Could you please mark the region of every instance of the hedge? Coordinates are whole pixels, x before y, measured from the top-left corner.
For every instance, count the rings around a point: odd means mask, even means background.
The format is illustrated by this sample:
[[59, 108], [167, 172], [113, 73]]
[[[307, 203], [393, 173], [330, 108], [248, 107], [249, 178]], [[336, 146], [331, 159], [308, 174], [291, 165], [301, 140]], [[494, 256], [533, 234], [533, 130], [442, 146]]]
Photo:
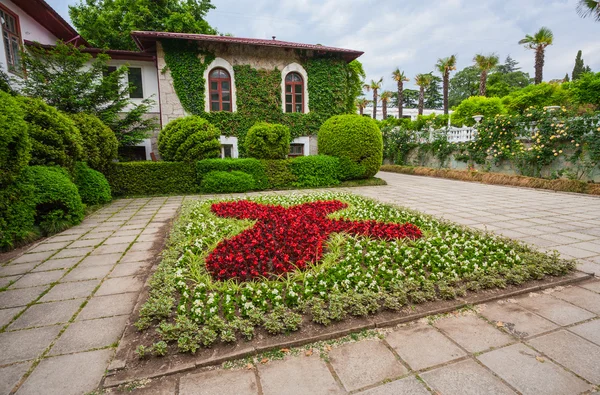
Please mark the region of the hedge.
[[291, 159], [287, 159], [283, 160], [264, 160], [262, 161], [267, 179], [268, 185], [268, 189], [283, 189], [291, 187], [297, 180], [297, 177], [291, 172]]
[[320, 155], [315, 156], [303, 156], [295, 158], [291, 160], [290, 167], [291, 173], [296, 177], [296, 181], [292, 182], [292, 185], [298, 187], [322, 187], [338, 185], [340, 181], [340, 162], [338, 158], [330, 156]]
[[27, 174], [24, 173], [11, 184], [6, 187], [0, 189], [0, 250], [10, 249], [14, 247], [20, 242], [32, 239], [35, 234], [34, 228], [35, 218], [35, 189], [32, 184], [27, 181]]
[[97, 117], [93, 115], [84, 113], [71, 114], [70, 117], [73, 121], [80, 132], [82, 138], [84, 151], [81, 159], [90, 167], [95, 170], [102, 172], [107, 172], [111, 164], [117, 157], [119, 143], [114, 132]]
[[211, 171], [202, 178], [201, 185], [202, 191], [208, 193], [241, 193], [249, 191], [255, 188], [254, 178], [250, 174], [240, 171]]
[[198, 188], [196, 180], [196, 172], [195, 165], [187, 162], [162, 162], [142, 161], [136, 162], [113, 163], [107, 177], [113, 196], [154, 195], [179, 194], [194, 193], [198, 192]]
[[270, 187], [265, 171], [265, 165], [259, 160], [253, 158], [235, 159], [228, 158], [224, 159], [207, 159], [198, 161], [196, 166], [197, 172], [197, 179], [201, 182], [205, 175], [213, 171], [240, 171], [251, 175], [254, 180], [254, 189], [262, 190]]
[[51, 234], [56, 233], [81, 222], [84, 217], [84, 207], [76, 186], [71, 180], [67, 172], [64, 168], [56, 167], [32, 166], [25, 169], [24, 173], [26, 178], [34, 187], [35, 214], [35, 222], [40, 227], [44, 234]]
[[198, 116], [189, 116], [176, 119], [167, 124], [160, 133], [158, 139], [158, 147], [161, 157], [166, 161], [185, 161], [189, 162], [209, 158], [217, 158], [220, 154], [221, 146], [219, 141], [220, 131], [214, 126], [204, 119]]
[[85, 163], [79, 162], [75, 165], [74, 176], [74, 181], [77, 187], [83, 203], [90, 205], [96, 205], [110, 202], [112, 199], [110, 187], [104, 175], [98, 171], [91, 169]]
[[358, 115], [340, 115], [329, 118], [320, 128], [318, 134], [318, 150], [320, 154], [334, 156], [340, 158], [341, 176], [343, 180], [362, 178], [369, 178], [375, 175], [382, 163], [383, 157], [383, 141], [381, 132], [375, 120]]
[[23, 120], [24, 112], [16, 99], [7, 93], [0, 91], [0, 187], [8, 185], [15, 180], [30, 160], [31, 143], [27, 131], [27, 123]]
[[290, 131], [289, 127], [279, 124], [272, 124], [265, 122], [257, 122], [249, 129], [244, 142], [246, 153], [249, 157], [260, 159], [285, 159], [289, 153], [290, 147]]

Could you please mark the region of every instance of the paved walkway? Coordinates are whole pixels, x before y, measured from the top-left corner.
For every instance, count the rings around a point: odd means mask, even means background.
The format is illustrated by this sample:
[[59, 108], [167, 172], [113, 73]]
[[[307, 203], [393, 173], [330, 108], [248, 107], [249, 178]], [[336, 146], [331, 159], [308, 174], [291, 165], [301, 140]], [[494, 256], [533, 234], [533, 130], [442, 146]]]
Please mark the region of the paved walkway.
[[[252, 370], [206, 372], [168, 378], [148, 385], [146, 393], [157, 393], [159, 385], [168, 393], [199, 393], [198, 384], [219, 394], [332, 393], [356, 392], [371, 388], [369, 394], [412, 393], [435, 390], [446, 393], [500, 393], [543, 393], [572, 394], [591, 390], [600, 383], [600, 281], [551, 293], [488, 306], [476, 314], [446, 318], [433, 324], [421, 323], [386, 334], [383, 339], [363, 341], [332, 349], [328, 363], [315, 356], [290, 357], [284, 361], [269, 363]], [[0, 311], [0, 394], [82, 394], [98, 386], [128, 319], [156, 252], [151, 249], [161, 226], [176, 214], [183, 197], [119, 200], [89, 217], [80, 225], [44, 241], [13, 261], [0, 266]], [[382, 173], [389, 186], [353, 188], [348, 191], [413, 208], [473, 227], [490, 230], [549, 249], [556, 248], [565, 256], [577, 258], [581, 269], [600, 272], [600, 198], [485, 185], [439, 179]]]

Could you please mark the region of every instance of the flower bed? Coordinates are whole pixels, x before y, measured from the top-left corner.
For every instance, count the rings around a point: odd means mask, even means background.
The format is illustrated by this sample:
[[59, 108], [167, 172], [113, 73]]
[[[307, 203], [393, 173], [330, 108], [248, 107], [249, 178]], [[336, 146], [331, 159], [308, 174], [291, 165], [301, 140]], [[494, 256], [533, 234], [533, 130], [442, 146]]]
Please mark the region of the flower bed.
[[305, 321], [326, 325], [355, 316], [364, 316], [386, 310], [399, 310], [408, 305], [439, 299], [452, 299], [483, 288], [496, 288], [569, 272], [574, 265], [557, 257], [537, 252], [522, 244], [434, 219], [416, 212], [385, 205], [350, 194], [321, 193], [308, 195], [264, 196], [232, 201], [197, 201], [187, 203], [176, 223], [162, 261], [152, 279], [149, 299], [142, 308], [136, 325], [141, 331], [155, 325], [160, 341], [149, 348], [142, 346], [140, 353], [163, 354], [168, 343], [184, 352], [195, 352], [200, 346], [208, 347], [219, 341], [230, 343], [242, 338], [251, 341], [257, 329], [275, 335], [298, 330]]

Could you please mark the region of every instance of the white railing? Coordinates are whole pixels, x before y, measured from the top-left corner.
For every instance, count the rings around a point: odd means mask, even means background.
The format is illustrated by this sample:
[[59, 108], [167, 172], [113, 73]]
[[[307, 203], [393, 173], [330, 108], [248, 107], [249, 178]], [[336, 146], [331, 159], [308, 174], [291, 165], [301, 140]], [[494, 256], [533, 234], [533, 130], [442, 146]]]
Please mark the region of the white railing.
[[448, 128], [446, 132], [447, 140], [452, 143], [456, 143], [467, 142], [475, 140], [477, 133], [477, 129], [473, 127], [468, 127], [464, 126], [460, 128], [452, 127]]

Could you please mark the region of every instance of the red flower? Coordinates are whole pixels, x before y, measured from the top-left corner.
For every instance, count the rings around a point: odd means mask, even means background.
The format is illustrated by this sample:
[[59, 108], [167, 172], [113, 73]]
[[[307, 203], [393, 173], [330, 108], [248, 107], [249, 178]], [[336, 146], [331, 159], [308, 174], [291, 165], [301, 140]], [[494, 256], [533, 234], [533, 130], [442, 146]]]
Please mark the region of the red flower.
[[403, 224], [385, 223], [368, 221], [330, 220], [327, 215], [344, 208], [348, 205], [336, 200], [307, 203], [287, 208], [282, 206], [264, 205], [245, 200], [213, 204], [211, 209], [217, 216], [241, 219], [253, 219], [257, 221], [253, 227], [230, 239], [222, 240], [206, 259], [206, 267], [213, 277], [218, 280], [232, 279], [247, 280], [262, 276], [268, 277], [280, 275], [298, 269], [304, 269], [308, 264], [317, 262], [322, 258], [323, 244], [332, 232], [342, 232], [388, 240], [404, 238], [415, 239], [422, 237], [421, 229], [410, 223]]

